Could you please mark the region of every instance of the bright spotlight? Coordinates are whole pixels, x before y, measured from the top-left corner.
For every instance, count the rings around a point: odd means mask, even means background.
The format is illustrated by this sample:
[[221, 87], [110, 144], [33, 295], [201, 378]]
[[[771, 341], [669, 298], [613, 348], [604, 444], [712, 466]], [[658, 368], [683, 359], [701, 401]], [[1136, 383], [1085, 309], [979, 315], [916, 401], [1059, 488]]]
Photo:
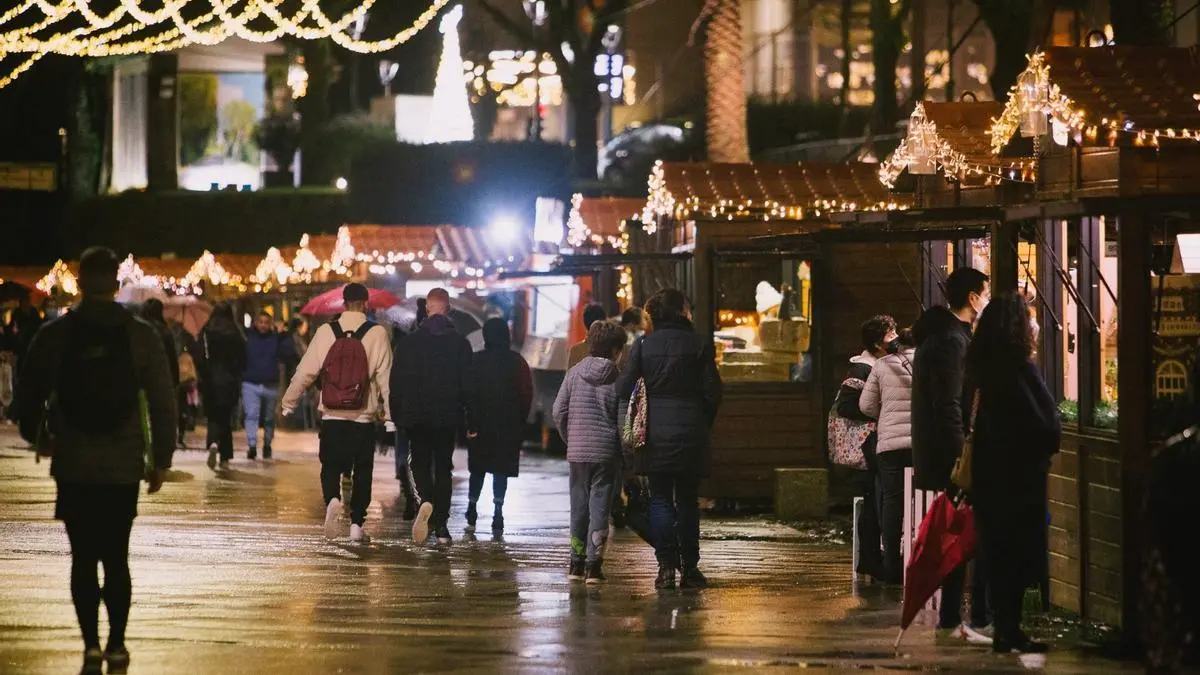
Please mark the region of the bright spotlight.
[[519, 223], [512, 216], [499, 216], [490, 224], [489, 231], [491, 238], [500, 243], [511, 243], [515, 241], [519, 238], [521, 229]]
[[346, 190], [348, 186], [348, 182], [346, 178], [342, 177], [338, 177], [335, 181], [335, 187], [340, 190]]

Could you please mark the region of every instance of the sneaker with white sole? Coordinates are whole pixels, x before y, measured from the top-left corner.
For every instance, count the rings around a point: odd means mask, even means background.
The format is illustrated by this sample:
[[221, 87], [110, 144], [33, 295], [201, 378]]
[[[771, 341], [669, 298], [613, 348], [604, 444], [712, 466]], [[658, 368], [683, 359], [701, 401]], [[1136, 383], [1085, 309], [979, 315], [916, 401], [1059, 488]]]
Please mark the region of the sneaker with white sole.
[[431, 502], [423, 502], [419, 508], [413, 523], [412, 532], [413, 541], [418, 544], [422, 544], [427, 541], [430, 533], [429, 522], [432, 515], [433, 505]]
[[214, 470], [217, 468], [218, 460], [218, 451], [215, 449], [210, 449], [208, 453], [207, 461], [207, 465], [210, 470]]
[[350, 541], [357, 543], [367, 543], [370, 541], [370, 537], [365, 533], [362, 526], [357, 524], [352, 524], [350, 530]]
[[342, 503], [340, 499], [334, 497], [327, 505], [324, 525], [325, 535], [327, 539], [335, 539], [339, 532], [339, 520], [342, 508]]
[[966, 624], [961, 624], [951, 629], [938, 629], [936, 632], [937, 640], [944, 642], [964, 642], [968, 644], [979, 645], [993, 645], [993, 639], [974, 629]]

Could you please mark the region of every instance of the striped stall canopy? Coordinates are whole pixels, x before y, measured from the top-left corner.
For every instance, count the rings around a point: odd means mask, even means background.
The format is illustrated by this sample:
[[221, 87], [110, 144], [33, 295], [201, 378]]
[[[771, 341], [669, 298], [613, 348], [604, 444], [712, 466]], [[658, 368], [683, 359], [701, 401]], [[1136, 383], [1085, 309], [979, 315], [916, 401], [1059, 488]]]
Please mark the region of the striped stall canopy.
[[476, 228], [460, 226], [439, 226], [437, 230], [437, 257], [442, 260], [480, 266], [523, 262], [532, 250], [532, 238], [528, 232], [522, 231], [513, 241], [500, 241], [490, 233]]

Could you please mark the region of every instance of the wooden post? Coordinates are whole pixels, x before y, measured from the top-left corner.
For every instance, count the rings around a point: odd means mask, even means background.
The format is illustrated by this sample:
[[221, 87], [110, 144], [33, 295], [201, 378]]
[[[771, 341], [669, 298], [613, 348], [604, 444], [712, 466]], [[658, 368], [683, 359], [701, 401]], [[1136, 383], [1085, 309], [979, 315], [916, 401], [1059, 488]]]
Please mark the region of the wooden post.
[[1017, 244], [1019, 240], [1020, 222], [1002, 222], [991, 225], [991, 269], [989, 273], [991, 291], [993, 295], [1018, 288], [1018, 265]]
[[1121, 452], [1122, 552], [1122, 630], [1128, 642], [1136, 642], [1138, 634], [1138, 599], [1141, 593], [1141, 558], [1143, 551], [1141, 536], [1141, 516], [1150, 449], [1150, 424], [1154, 400], [1152, 385], [1152, 291], [1150, 278], [1151, 244], [1144, 217], [1139, 214], [1121, 215], [1119, 234], [1118, 273], [1118, 361], [1120, 365], [1118, 375], [1121, 409], [1119, 432]]
[[177, 100], [178, 56], [171, 53], [150, 55], [147, 78], [147, 124], [146, 128], [147, 178], [147, 189], [154, 191], [167, 191], [178, 189], [178, 113]]
[[715, 258], [712, 248], [712, 233], [708, 222], [696, 222], [696, 238], [694, 254], [692, 261], [692, 278], [693, 318], [697, 334], [711, 337], [717, 324], [716, 315]]

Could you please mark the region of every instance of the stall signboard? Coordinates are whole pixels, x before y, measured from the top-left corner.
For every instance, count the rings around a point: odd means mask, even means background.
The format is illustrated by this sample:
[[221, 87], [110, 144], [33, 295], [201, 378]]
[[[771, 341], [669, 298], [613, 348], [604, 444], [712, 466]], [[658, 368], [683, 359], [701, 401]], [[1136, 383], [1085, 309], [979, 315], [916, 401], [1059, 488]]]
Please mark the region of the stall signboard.
[[0, 190], [19, 190], [53, 192], [57, 189], [57, 167], [51, 163], [22, 163], [0, 162]]

